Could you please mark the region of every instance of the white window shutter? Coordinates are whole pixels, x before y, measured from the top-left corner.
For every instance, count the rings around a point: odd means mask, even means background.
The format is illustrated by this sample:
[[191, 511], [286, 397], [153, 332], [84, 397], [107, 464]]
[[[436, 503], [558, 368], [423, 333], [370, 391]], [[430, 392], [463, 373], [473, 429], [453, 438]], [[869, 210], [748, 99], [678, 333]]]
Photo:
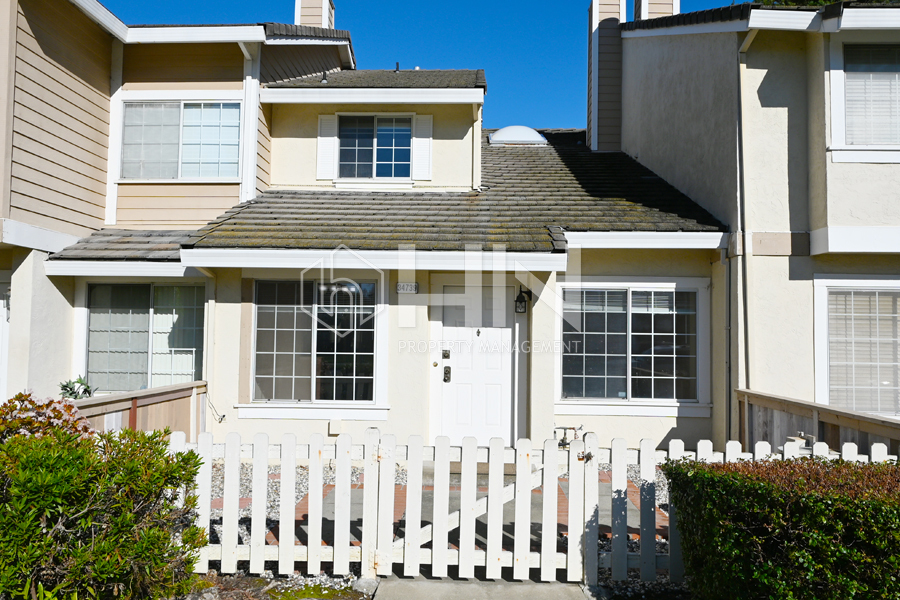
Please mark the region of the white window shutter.
[[432, 180], [432, 151], [433, 115], [417, 115], [415, 118], [413, 139], [412, 142], [412, 178], [415, 180]]
[[336, 155], [338, 128], [338, 119], [337, 115], [320, 115], [318, 126], [317, 155], [317, 179], [322, 180], [326, 179], [331, 180], [335, 179], [337, 174]]

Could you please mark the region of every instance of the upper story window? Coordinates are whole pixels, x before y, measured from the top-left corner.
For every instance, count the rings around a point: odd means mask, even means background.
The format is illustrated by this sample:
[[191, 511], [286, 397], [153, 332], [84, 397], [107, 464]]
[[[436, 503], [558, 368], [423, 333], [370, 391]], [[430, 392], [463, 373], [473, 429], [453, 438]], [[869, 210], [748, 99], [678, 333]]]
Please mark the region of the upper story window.
[[407, 117], [339, 116], [339, 140], [340, 146], [339, 178], [396, 178], [409, 179], [411, 174], [412, 119]]
[[240, 103], [160, 102], [136, 102], [124, 104], [124, 120], [122, 166], [121, 177], [127, 179], [216, 179], [235, 178], [239, 177], [240, 119]]
[[868, 45], [844, 45], [844, 56], [846, 119], [846, 143], [850, 145], [900, 145], [900, 44], [872, 44]]

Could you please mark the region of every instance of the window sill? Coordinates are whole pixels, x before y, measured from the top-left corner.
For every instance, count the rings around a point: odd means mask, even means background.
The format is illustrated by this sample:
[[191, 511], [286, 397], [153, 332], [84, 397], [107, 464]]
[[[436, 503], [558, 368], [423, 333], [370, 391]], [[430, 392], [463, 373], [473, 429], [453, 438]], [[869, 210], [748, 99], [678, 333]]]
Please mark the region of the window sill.
[[612, 416], [669, 417], [710, 417], [712, 405], [693, 402], [651, 401], [624, 401], [618, 402], [585, 400], [587, 401], [558, 401], [555, 406], [555, 415]]
[[834, 146], [828, 149], [831, 155], [833, 163], [860, 163], [889, 164], [900, 163], [900, 147], [896, 146]]
[[267, 403], [257, 402], [248, 404], [238, 404], [234, 406], [238, 413], [238, 419], [301, 420], [334, 420], [361, 421], [386, 421], [390, 407], [370, 405], [366, 406], [350, 406], [343, 404], [332, 406], [317, 404]]
[[118, 184], [208, 184], [240, 184], [242, 180], [239, 178], [183, 178], [179, 179], [120, 179], [115, 182]]
[[413, 181], [410, 179], [385, 179], [381, 180], [375, 179], [335, 179], [334, 183], [335, 189], [362, 190], [401, 189], [413, 189]]

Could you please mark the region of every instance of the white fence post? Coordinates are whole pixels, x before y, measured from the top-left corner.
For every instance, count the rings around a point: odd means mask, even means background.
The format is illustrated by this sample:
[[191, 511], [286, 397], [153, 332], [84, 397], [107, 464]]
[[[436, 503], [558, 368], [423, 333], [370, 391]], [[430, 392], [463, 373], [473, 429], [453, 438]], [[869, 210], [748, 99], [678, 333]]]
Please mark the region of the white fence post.
[[531, 487], [532, 445], [530, 439], [519, 439], [516, 444], [516, 473], [514, 537], [514, 557], [513, 579], [528, 580], [530, 565], [531, 506]]
[[252, 472], [250, 549], [250, 558], [249, 573], [258, 574], [264, 572], [267, 496], [268, 472], [268, 435], [264, 433], [259, 433], [254, 436]]
[[410, 436], [407, 447], [407, 473], [404, 563], [404, 576], [414, 576], [419, 574], [420, 566], [420, 541], [421, 519], [423, 453], [424, 441], [421, 436]]
[[558, 489], [559, 465], [558, 460], [559, 450], [557, 440], [549, 439], [544, 442], [543, 453], [543, 471], [542, 475], [543, 493], [541, 547], [541, 570], [540, 577], [542, 581], [552, 581], [556, 579], [557, 563], [558, 509]]
[[503, 502], [502, 493], [505, 468], [504, 460], [505, 444], [503, 438], [492, 438], [489, 443], [488, 506], [487, 540], [486, 555], [486, 577], [490, 579], [497, 579], [501, 577], [502, 560], [503, 516]]
[[378, 474], [378, 446], [380, 439], [379, 429], [371, 428], [366, 430], [364, 449], [364, 489], [362, 533], [361, 549], [362, 553], [361, 577], [371, 579], [376, 576], [376, 561], [379, 475]]
[[569, 446], [569, 494], [567, 566], [567, 581], [582, 581], [584, 576], [584, 526], [584, 467], [583, 462], [584, 444], [583, 440], [573, 440]]
[[351, 447], [352, 443], [350, 434], [340, 434], [337, 439], [336, 444], [335, 486], [334, 495], [335, 508], [334, 531], [334, 552], [333, 569], [335, 574], [346, 575], [350, 573], [350, 556], [349, 552], [350, 540], [351, 500]]
[[[684, 572], [683, 557], [681, 543], [681, 536], [677, 526], [677, 512], [671, 497], [671, 490], [670, 488], [669, 505], [669, 575], [672, 582], [679, 583], [683, 581], [684, 577]], [[680, 460], [684, 455], [684, 444], [682, 440], [670, 440], [669, 447], [668, 458], [671, 460]]]
[[227, 434], [225, 444], [223, 501], [222, 546], [221, 569], [222, 573], [234, 573], [237, 568], [237, 558], [240, 474], [240, 453], [241, 437], [237, 432]]
[[379, 448], [378, 503], [378, 525], [376, 559], [376, 571], [378, 575], [390, 575], [392, 571], [393, 555], [393, 520], [394, 516], [396, 465], [395, 460], [396, 440], [394, 435], [389, 434], [382, 436]]
[[656, 581], [656, 515], [655, 511], [656, 503], [655, 485], [656, 457], [656, 444], [653, 440], [643, 439], [640, 443], [640, 452], [639, 456], [640, 466], [640, 545], [641, 581]]
[[611, 481], [612, 485], [611, 498], [611, 576], [614, 581], [623, 581], [627, 579], [627, 445], [625, 440], [621, 438], [612, 439], [611, 450]]
[[450, 454], [449, 437], [441, 436], [435, 439], [434, 495], [433, 510], [432, 545], [432, 576], [437, 577], [447, 577], [448, 556], [449, 552], [448, 546], [449, 480]]
[[476, 478], [477, 472], [477, 442], [475, 437], [464, 437], [462, 448], [461, 462], [460, 509], [459, 542], [459, 578], [474, 578], [475, 527]]
[[308, 575], [318, 575], [321, 569], [322, 528], [323, 506], [323, 458], [324, 440], [321, 434], [310, 435], [308, 471], [308, 500], [307, 571]]
[[293, 574], [295, 559], [294, 549], [295, 545], [296, 495], [296, 435], [288, 433], [283, 435], [281, 445], [279, 533], [279, 565], [278, 569], [280, 574], [285, 575]]
[[198, 474], [197, 486], [198, 500], [198, 523], [206, 532], [207, 546], [200, 549], [198, 560], [194, 568], [195, 573], [207, 573], [209, 568], [209, 550], [208, 546], [210, 538], [211, 488], [212, 464], [212, 446], [213, 438], [211, 433], [201, 433], [198, 437], [198, 446], [197, 451], [202, 462]]
[[599, 535], [600, 531], [599, 516], [599, 443], [596, 434], [587, 432], [584, 436], [585, 449], [584, 453], [584, 493], [585, 501], [584, 505], [585, 557], [584, 564], [585, 572], [585, 583], [591, 586], [597, 585], [599, 576]]

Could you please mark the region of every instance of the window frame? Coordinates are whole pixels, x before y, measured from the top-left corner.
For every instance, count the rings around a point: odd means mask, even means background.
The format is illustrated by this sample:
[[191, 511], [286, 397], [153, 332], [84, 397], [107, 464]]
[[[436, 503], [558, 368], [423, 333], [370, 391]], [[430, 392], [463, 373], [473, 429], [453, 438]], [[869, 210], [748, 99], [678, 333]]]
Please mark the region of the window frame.
[[846, 75], [844, 69], [844, 47], [848, 45], [900, 45], [900, 31], [844, 31], [832, 33], [829, 48], [830, 65], [826, 66], [830, 73], [830, 143], [827, 149], [834, 163], [868, 163], [885, 164], [900, 163], [900, 145], [847, 144], [846, 139]]
[[[414, 158], [413, 146], [415, 135], [415, 120], [417, 116], [415, 112], [343, 112], [334, 113], [338, 120], [337, 127], [334, 160], [335, 176], [333, 180], [335, 184], [341, 184], [346, 186], [361, 185], [369, 186], [383, 184], [413, 184]], [[373, 139], [373, 178], [340, 178], [340, 121], [341, 117], [373, 117], [375, 121], [375, 133]], [[410, 177], [380, 177], [376, 176], [377, 158], [377, 121], [378, 117], [389, 118], [410, 118]]]
[[[210, 99], [192, 98], [171, 98], [167, 99], [152, 97], [145, 98], [137, 97], [131, 97], [122, 100], [121, 119], [119, 134], [119, 145], [118, 174], [115, 184], [132, 184], [151, 183], [155, 184], [214, 183], [241, 183], [243, 179], [244, 164], [243, 150], [245, 134], [244, 120], [245, 120], [243, 99], [231, 98], [214, 98]], [[126, 178], [122, 176], [124, 161], [125, 112], [128, 104], [155, 104], [179, 104], [178, 174], [177, 178]], [[191, 105], [216, 104], [237, 104], [239, 109], [237, 175], [233, 177], [182, 177], [182, 161], [184, 125], [184, 113], [185, 105]]]
[[[202, 337], [201, 362], [198, 364], [201, 380], [207, 379], [207, 366], [210, 359], [208, 352], [210, 308], [210, 284], [206, 279], [193, 277], [183, 279], [161, 278], [149, 281], [145, 278], [131, 277], [99, 278], [77, 277], [75, 284], [74, 318], [76, 335], [73, 346], [72, 369], [72, 378], [88, 375], [90, 323], [90, 288], [95, 285], [149, 285], [151, 289], [148, 337], [148, 358], [147, 369], [149, 390], [152, 376], [153, 332], [154, 299], [153, 290], [155, 286], [168, 287], [197, 287], [203, 289]], [[122, 393], [117, 391], [99, 389], [98, 395]]]
[[815, 404], [830, 405], [829, 305], [828, 304], [829, 292], [833, 290], [876, 291], [900, 290], [900, 279], [895, 275], [877, 276], [814, 274], [813, 280], [814, 294], [813, 302], [814, 322], [814, 363], [815, 383], [814, 400]]
[[[373, 399], [348, 401], [340, 400], [319, 400], [315, 398], [317, 376], [315, 370], [317, 347], [316, 309], [319, 305], [316, 301], [310, 307], [312, 312], [311, 319], [312, 323], [310, 353], [311, 364], [310, 387], [310, 400], [259, 400], [255, 398], [257, 346], [258, 283], [262, 282], [287, 283], [297, 283], [303, 280], [292, 278], [259, 277], [253, 279], [253, 300], [251, 340], [249, 404], [237, 404], [240, 418], [283, 418], [297, 418], [297, 413], [292, 411], [302, 411], [308, 413], [310, 419], [353, 417], [359, 415], [355, 411], [387, 410], [385, 399], [387, 373], [386, 342], [387, 344], [386, 320], [380, 315], [387, 306], [377, 278], [371, 279], [361, 278], [352, 280], [358, 283], [375, 283], [374, 319], [373, 330], [374, 339], [373, 366]], [[322, 280], [315, 278], [313, 284], [315, 290]], [[382, 420], [387, 417], [385, 412], [384, 418], [372, 416], [372, 420]], [[264, 410], [269, 408], [286, 410], [287, 412]], [[315, 296], [318, 301], [318, 291]]]
[[[584, 277], [569, 280], [562, 276], [558, 284], [555, 320], [555, 341], [560, 344], [554, 364], [555, 414], [583, 415], [662, 416], [709, 416], [711, 412], [710, 283], [709, 278], [682, 278]], [[697, 352], [697, 400], [662, 399], [636, 399], [631, 397], [631, 327], [631, 299], [633, 291], [696, 292]], [[562, 396], [563, 378], [563, 295], [566, 290], [628, 290], [626, 381], [627, 394], [624, 399], [610, 398], [591, 398], [569, 399]]]

